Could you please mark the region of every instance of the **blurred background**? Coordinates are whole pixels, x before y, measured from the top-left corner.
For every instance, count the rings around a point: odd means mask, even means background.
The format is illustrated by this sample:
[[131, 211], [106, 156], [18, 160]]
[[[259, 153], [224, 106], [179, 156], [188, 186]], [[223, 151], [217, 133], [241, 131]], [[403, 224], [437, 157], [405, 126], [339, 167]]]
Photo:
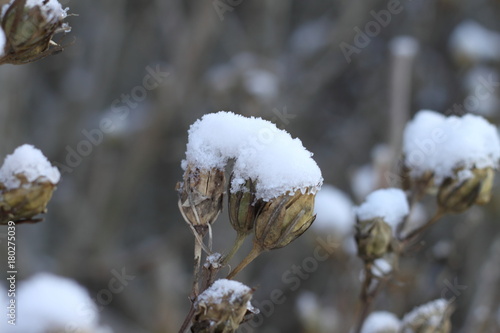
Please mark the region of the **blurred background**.
[[[377, 187], [398, 186], [397, 176], [401, 134], [407, 120], [419, 109], [433, 109], [449, 115], [470, 112], [482, 115], [498, 126], [500, 122], [500, 0], [423, 1], [264, 1], [96, 0], [78, 1], [63, 1], [73, 15], [66, 19], [73, 29], [62, 41], [64, 52], [24, 66], [0, 66], [0, 159], [25, 142], [36, 145], [61, 170], [62, 178], [43, 223], [17, 226], [17, 255], [19, 279], [44, 271], [76, 279], [99, 304], [102, 321], [118, 332], [177, 332], [189, 308], [193, 239], [178, 210], [175, 184], [183, 177], [180, 163], [184, 156], [189, 125], [206, 113], [226, 110], [270, 120], [302, 141], [322, 170], [325, 181], [343, 191], [355, 205], [361, 203], [365, 195]], [[474, 207], [465, 213], [443, 219], [427, 233], [416, 250], [400, 260], [400, 270], [374, 303], [375, 310], [388, 310], [400, 317], [417, 305], [442, 297], [454, 298], [453, 332], [500, 332], [500, 249], [499, 243], [500, 189], [495, 185], [493, 201], [485, 207]], [[349, 246], [336, 246], [327, 260], [312, 262], [311, 257], [330, 232], [339, 244], [345, 241], [332, 229], [312, 229], [286, 248], [264, 254], [238, 276], [238, 280], [257, 289], [253, 299], [263, 312], [240, 331], [245, 332], [348, 332], [355, 320], [362, 264]], [[224, 212], [214, 226], [214, 250], [227, 251], [235, 235]], [[119, 293], [103, 298], [115, 273], [124, 271], [133, 277]], [[6, 257], [6, 228], [0, 228], [1, 256]], [[283, 293], [280, 302], [270, 301], [274, 289]], [[248, 243], [232, 262], [233, 267], [247, 252]], [[432, 206], [423, 206], [422, 213], [432, 214]]]

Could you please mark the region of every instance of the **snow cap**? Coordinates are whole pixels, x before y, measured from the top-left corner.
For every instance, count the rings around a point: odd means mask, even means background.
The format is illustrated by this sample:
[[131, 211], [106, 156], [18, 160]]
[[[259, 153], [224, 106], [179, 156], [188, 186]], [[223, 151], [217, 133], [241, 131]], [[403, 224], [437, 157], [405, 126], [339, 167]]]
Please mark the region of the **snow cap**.
[[256, 180], [256, 198], [266, 201], [279, 196], [288, 192], [293, 193], [298, 190], [304, 192], [309, 189], [313, 193], [321, 186], [322, 178], [320, 169], [312, 158], [312, 154], [304, 148], [301, 141], [297, 138], [293, 139], [286, 131], [277, 128], [275, 124], [260, 118], [251, 117], [249, 118], [230, 112], [222, 111], [206, 115], [192, 124], [189, 130], [186, 158], [182, 163], [184, 171], [189, 164], [201, 169], [223, 169], [230, 159], [235, 159], [231, 189], [232, 193], [241, 190], [247, 179]]

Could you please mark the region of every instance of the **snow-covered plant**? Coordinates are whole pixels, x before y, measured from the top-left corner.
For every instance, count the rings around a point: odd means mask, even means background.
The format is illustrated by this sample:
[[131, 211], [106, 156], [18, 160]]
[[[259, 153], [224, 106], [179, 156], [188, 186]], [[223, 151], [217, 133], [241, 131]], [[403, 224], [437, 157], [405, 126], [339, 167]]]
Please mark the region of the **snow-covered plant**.
[[[259, 118], [248, 118], [229, 112], [220, 112], [206, 115], [192, 125], [189, 131], [186, 158], [181, 164], [184, 171], [183, 182], [178, 184], [180, 211], [195, 237], [195, 262], [193, 291], [191, 296], [194, 305], [200, 291], [199, 284], [200, 275], [199, 270], [202, 248], [210, 255], [212, 241], [211, 226], [221, 212], [223, 195], [226, 187], [225, 180], [229, 179], [227, 186], [230, 222], [238, 235], [231, 250], [217, 262], [212, 261], [205, 266], [204, 289], [210, 286], [220, 268], [224, 267], [238, 250], [247, 236], [254, 234], [252, 251], [226, 276], [230, 280], [262, 252], [284, 247], [304, 233], [314, 221], [314, 198], [323, 181], [321, 173], [310, 152], [305, 149], [299, 139], [294, 139], [286, 132], [277, 128], [274, 124]], [[186, 329], [192, 317], [188, 316], [182, 329]], [[209, 233], [208, 247], [202, 240]]]
[[63, 9], [60, 3], [56, 0], [11, 0], [9, 3], [2, 6], [0, 16], [1, 25], [0, 34], [0, 64], [8, 63], [13, 64], [22, 64], [32, 62], [63, 50], [63, 47], [53, 41], [53, 36], [59, 32], [69, 32], [71, 29], [67, 23], [63, 22], [67, 16], [68, 8]]
[[19, 147], [10, 155], [6, 157], [3, 164], [0, 169], [0, 224], [5, 224], [9, 221], [13, 221], [17, 223], [26, 222], [36, 222], [41, 219], [34, 219], [35, 216], [46, 211], [46, 207], [51, 198], [56, 186], [60, 179], [60, 174], [57, 168], [51, 165], [50, 163], [40, 150], [31, 145], [26, 144]]
[[[398, 257], [426, 230], [446, 214], [464, 212], [474, 204], [482, 205], [490, 202], [495, 172], [499, 167], [500, 159], [500, 139], [497, 129], [482, 117], [470, 114], [461, 117], [453, 116], [447, 117], [431, 110], [424, 110], [417, 113], [413, 120], [408, 123], [404, 131], [403, 140], [403, 158], [402, 183], [403, 189], [380, 189], [368, 195], [364, 203], [356, 209], [357, 220], [356, 229], [356, 239], [358, 247], [358, 255], [364, 262], [364, 280], [360, 297], [362, 306], [356, 332], [361, 332], [362, 324], [378, 292], [382, 282], [388, 279], [396, 266]], [[452, 311], [445, 300], [438, 300], [407, 315], [403, 320], [402, 333], [445, 332], [452, 330], [448, 318]], [[409, 218], [412, 212], [427, 193], [436, 197], [436, 212], [425, 222]]]
[[251, 312], [255, 311], [250, 302], [254, 290], [239, 282], [225, 279], [218, 279], [214, 283], [197, 297], [195, 304], [195, 314], [192, 330], [196, 332], [234, 332], [239, 326], [248, 310]]

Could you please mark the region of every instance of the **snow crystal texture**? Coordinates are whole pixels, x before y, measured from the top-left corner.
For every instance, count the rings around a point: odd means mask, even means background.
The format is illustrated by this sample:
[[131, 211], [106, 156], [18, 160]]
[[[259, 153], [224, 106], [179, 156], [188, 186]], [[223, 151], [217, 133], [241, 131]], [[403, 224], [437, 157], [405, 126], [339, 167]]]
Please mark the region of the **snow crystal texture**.
[[51, 165], [50, 163], [40, 150], [31, 145], [25, 144], [15, 149], [14, 153], [7, 156], [0, 170], [0, 182], [8, 189], [18, 188], [22, 182], [15, 176], [19, 174], [24, 175], [29, 182], [34, 181], [41, 177], [47, 180], [53, 184], [57, 184], [60, 179], [60, 174], [57, 168]]
[[197, 303], [204, 303], [217, 304], [225, 301], [229, 301], [229, 303], [233, 303], [243, 296], [251, 292], [251, 288], [237, 281], [225, 279], [220, 279], [216, 281], [211, 286], [198, 296]]
[[190, 126], [186, 155], [186, 159], [182, 164], [184, 170], [189, 164], [204, 170], [214, 168], [223, 169], [230, 159], [236, 159], [233, 171], [233, 180], [231, 186], [231, 191], [235, 192], [241, 189], [246, 179], [252, 179], [257, 182], [256, 189], [256, 198], [267, 201], [288, 192], [303, 191], [310, 189], [314, 192], [322, 183], [321, 171], [312, 157], [312, 153], [306, 150], [298, 138], [293, 139], [286, 131], [278, 129], [273, 123], [259, 118], [249, 118], [229, 112], [220, 112], [206, 115]]

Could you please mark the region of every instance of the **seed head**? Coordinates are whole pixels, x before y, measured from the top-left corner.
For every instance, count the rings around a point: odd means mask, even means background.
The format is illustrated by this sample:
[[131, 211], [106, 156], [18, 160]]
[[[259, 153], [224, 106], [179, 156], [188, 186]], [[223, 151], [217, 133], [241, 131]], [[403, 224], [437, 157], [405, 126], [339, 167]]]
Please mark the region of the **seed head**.
[[293, 195], [287, 193], [263, 203], [262, 207], [255, 221], [255, 242], [264, 250], [270, 250], [284, 247], [301, 235], [308, 229], [315, 219], [314, 210], [314, 202], [315, 194], [308, 192], [303, 193], [298, 189]]
[[[448, 212], [459, 213], [464, 211], [471, 207], [474, 204], [486, 204], [491, 199], [491, 190], [493, 185], [494, 175], [492, 168], [486, 168], [484, 169], [460, 170], [455, 177], [445, 179], [439, 189], [437, 198], [439, 207], [444, 211]], [[462, 174], [467, 174], [467, 177], [459, 176]]]
[[14, 221], [18, 223], [25, 222], [37, 222], [41, 219], [32, 219], [37, 215], [46, 212], [46, 207], [52, 196], [56, 186], [43, 177], [41, 177], [29, 183], [21, 173], [17, 177], [21, 183], [18, 188], [8, 189], [0, 182], [0, 224], [5, 224], [9, 221]]
[[365, 261], [372, 261], [383, 256], [385, 254], [389, 252], [391, 243], [393, 239], [393, 234], [391, 226], [385, 222], [382, 218], [373, 218], [375, 219], [357, 221], [355, 238], [358, 249], [358, 256]]
[[4, 51], [4, 56], [0, 58], [0, 63], [23, 64], [38, 60], [52, 54], [60, 52], [63, 48], [51, 40], [56, 32], [68, 32], [72, 29], [63, 21], [67, 15], [65, 10], [57, 10], [45, 4], [27, 6], [25, 1], [16, 0], [9, 4], [2, 19], [1, 24], [6, 36], [6, 43]]
[[207, 230], [209, 224], [214, 222], [222, 210], [224, 189], [225, 185], [225, 171], [214, 168], [209, 170], [203, 170], [190, 165], [186, 168], [182, 182], [177, 184], [177, 189], [179, 193], [179, 207], [186, 220], [197, 229], [203, 230]]
[[[253, 231], [255, 219], [262, 205], [262, 201], [256, 199], [255, 192], [255, 183], [249, 178], [242, 189], [236, 192], [232, 192], [229, 188], [229, 216], [231, 225], [239, 234], [246, 235]], [[228, 185], [231, 186], [231, 180]]]

